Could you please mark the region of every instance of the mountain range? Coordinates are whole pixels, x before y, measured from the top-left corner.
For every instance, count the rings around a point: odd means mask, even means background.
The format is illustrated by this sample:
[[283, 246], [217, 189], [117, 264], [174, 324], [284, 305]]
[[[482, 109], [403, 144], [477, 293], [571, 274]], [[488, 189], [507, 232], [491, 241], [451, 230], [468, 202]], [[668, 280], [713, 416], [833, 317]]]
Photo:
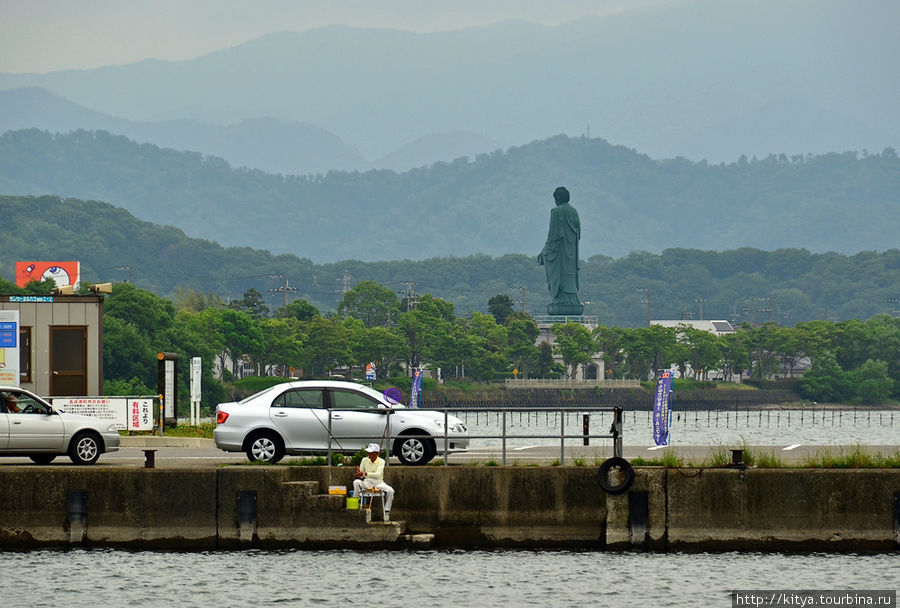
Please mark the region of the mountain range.
[[233, 167], [220, 158], [156, 147], [103, 131], [77, 131], [62, 135], [34, 129], [9, 131], [0, 136], [0, 193], [15, 195], [55, 195], [108, 202], [146, 221], [177, 227], [191, 237], [303, 257], [314, 261], [424, 259], [448, 256], [527, 254], [536, 257], [546, 238], [553, 189], [567, 185], [582, 222], [580, 257], [622, 256], [634, 251], [660, 252], [673, 247], [714, 250], [750, 247], [766, 250], [801, 248], [814, 252], [834, 251], [848, 254], [896, 248], [900, 225], [900, 159], [891, 147], [875, 154], [781, 155], [717, 165], [683, 159], [658, 160], [598, 138], [559, 136], [517, 147], [406, 171], [331, 172], [310, 176], [286, 176]]
[[[187, 61], [147, 60], [131, 64], [36, 74], [0, 74], [2, 131], [33, 127], [63, 132], [79, 128], [108, 130], [139, 141], [221, 157], [233, 164], [286, 175], [387, 168], [400, 171], [521, 145], [560, 134], [601, 138], [659, 159], [677, 157], [731, 163], [741, 157], [856, 151], [877, 152], [900, 141], [900, 84], [894, 63], [900, 49], [895, 30], [900, 18], [900, 2], [873, 0], [861, 3], [844, 0], [688, 0], [659, 7], [547, 26], [515, 21], [455, 31], [427, 33], [331, 26], [302, 32], [279, 32]], [[75, 105], [63, 108], [61, 99], [40, 101], [36, 87]]]

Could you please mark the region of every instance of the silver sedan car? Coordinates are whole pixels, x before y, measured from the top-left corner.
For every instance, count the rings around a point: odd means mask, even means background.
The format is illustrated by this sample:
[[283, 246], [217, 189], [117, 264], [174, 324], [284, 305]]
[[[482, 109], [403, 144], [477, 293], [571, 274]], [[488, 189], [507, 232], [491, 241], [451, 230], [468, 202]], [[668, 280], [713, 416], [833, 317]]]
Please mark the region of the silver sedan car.
[[404, 465], [424, 465], [445, 449], [449, 452], [462, 452], [468, 450], [468, 432], [462, 421], [457, 417], [440, 412], [406, 408], [389, 400], [381, 393], [361, 384], [339, 381], [298, 381], [275, 385], [238, 402], [218, 404], [214, 440], [217, 448], [231, 452], [245, 452], [250, 461], [278, 462], [287, 454], [338, 452], [348, 454], [355, 453], [371, 442], [379, 443]]
[[59, 455], [67, 454], [73, 463], [80, 465], [94, 464], [102, 453], [119, 450], [120, 438], [115, 423], [97, 418], [66, 413], [56, 408], [36, 395], [21, 388], [0, 386], [0, 456], [26, 456], [38, 464], [49, 464]]

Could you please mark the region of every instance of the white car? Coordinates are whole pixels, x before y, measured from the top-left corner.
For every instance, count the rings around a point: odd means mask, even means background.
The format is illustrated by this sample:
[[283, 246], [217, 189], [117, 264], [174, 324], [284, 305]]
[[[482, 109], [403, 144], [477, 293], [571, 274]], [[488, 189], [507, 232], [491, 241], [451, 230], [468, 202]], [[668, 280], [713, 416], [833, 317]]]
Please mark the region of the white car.
[[94, 464], [102, 453], [119, 450], [120, 438], [115, 423], [97, 418], [66, 413], [29, 391], [16, 387], [0, 386], [0, 456], [26, 456], [38, 464], [49, 464], [59, 455], [67, 454], [73, 463], [80, 465]]
[[468, 449], [468, 432], [462, 421], [457, 417], [440, 412], [407, 408], [388, 399], [381, 393], [361, 384], [339, 381], [295, 381], [276, 385], [238, 402], [222, 403], [217, 406], [214, 439], [217, 448], [230, 452], [245, 452], [250, 461], [278, 462], [286, 454], [323, 453], [330, 450], [351, 455], [373, 441], [385, 447], [389, 437], [392, 442], [390, 453], [406, 465], [425, 465], [446, 447], [448, 452], [462, 452]]

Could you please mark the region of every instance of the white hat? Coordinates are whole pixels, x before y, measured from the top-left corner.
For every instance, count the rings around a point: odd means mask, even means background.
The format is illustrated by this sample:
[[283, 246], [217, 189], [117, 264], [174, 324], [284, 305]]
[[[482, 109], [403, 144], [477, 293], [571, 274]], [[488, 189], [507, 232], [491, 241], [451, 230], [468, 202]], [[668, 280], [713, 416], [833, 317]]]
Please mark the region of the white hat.
[[377, 452], [381, 452], [380, 446], [376, 443], [371, 443], [364, 449], [368, 453]]

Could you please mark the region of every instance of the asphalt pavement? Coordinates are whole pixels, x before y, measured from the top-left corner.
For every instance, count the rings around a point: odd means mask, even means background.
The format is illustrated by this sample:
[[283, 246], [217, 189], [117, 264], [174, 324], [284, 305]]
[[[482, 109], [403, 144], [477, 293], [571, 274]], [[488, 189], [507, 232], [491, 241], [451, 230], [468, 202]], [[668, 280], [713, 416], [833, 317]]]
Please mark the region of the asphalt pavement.
[[[211, 439], [146, 436], [122, 437], [122, 444], [119, 451], [101, 455], [98, 465], [118, 467], [144, 467], [147, 459], [146, 450], [153, 450], [152, 457], [156, 468], [213, 468], [224, 465], [250, 464], [243, 453], [228, 453], [217, 449]], [[449, 465], [543, 465], [558, 464], [564, 459], [566, 465], [597, 466], [613, 454], [610, 445], [598, 446], [566, 445], [562, 453], [560, 446], [537, 445], [507, 448], [505, 461], [500, 447], [472, 447], [468, 452], [449, 455]], [[825, 455], [835, 457], [858, 450], [869, 455], [893, 455], [900, 452], [900, 447], [892, 445], [832, 446], [831, 445], [795, 445], [749, 446], [750, 453], [755, 456], [765, 454], [785, 465], [799, 465], [811, 459]], [[668, 454], [674, 454], [685, 463], [697, 466], [710, 462], [714, 456], [731, 461], [732, 455], [729, 450], [720, 446], [684, 446], [678, 445], [662, 447], [625, 445], [624, 457], [631, 460], [639, 457], [649, 461], [662, 459]], [[0, 459], [0, 465], [26, 464], [37, 467], [28, 458], [12, 457]], [[72, 465], [67, 456], [59, 456], [50, 466]], [[287, 456], [283, 462], [300, 461], [304, 456]], [[391, 459], [391, 464], [398, 464], [397, 459]]]

